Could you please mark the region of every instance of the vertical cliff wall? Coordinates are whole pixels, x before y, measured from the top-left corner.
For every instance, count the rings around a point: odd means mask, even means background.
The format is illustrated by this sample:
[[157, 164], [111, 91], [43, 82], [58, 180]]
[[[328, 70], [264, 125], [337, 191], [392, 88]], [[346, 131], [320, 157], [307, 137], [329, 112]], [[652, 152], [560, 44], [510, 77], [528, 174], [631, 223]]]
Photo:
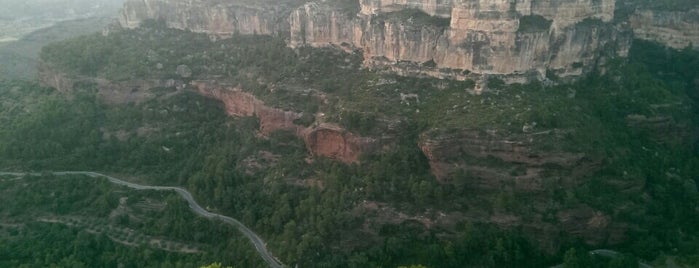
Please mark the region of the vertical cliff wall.
[[356, 11], [329, 1], [283, 1], [275, 5], [268, 2], [230, 1], [154, 0], [127, 0], [120, 19], [122, 26], [132, 28], [148, 18], [162, 19], [171, 27], [218, 35], [243, 34], [280, 34], [288, 38], [290, 46], [339, 46], [362, 49], [368, 65], [392, 65], [399, 62], [428, 63], [432, 71], [445, 68], [466, 70], [486, 74], [514, 74], [532, 72], [544, 73], [548, 68], [562, 75], [580, 74], [598, 58], [604, 47], [619, 40], [619, 31], [610, 22], [614, 19], [615, 0], [358, 0]]
[[616, 0], [359, 0], [355, 3], [351, 2], [297, 0], [278, 1], [264, 0], [259, 1], [143, 0], [126, 0], [120, 19], [121, 26], [135, 28], [145, 19], [163, 19], [169, 27], [223, 36], [234, 34], [276, 34], [288, 39], [290, 46], [339, 46], [350, 49], [361, 49], [369, 66], [389, 66], [394, 70], [398, 63], [411, 62], [424, 68], [423, 73], [434, 75], [445, 69], [466, 70], [481, 74], [543, 74], [549, 69], [562, 76], [580, 75], [593, 66], [601, 55], [616, 54], [624, 56], [628, 49], [631, 37], [628, 25], [632, 27], [635, 37], [659, 42], [674, 48], [683, 48], [691, 44], [699, 48], [699, 10], [681, 11], [662, 11], [638, 10], [630, 16], [626, 24], [615, 20]]
[[583, 67], [592, 65], [606, 45], [620, 40], [618, 30], [610, 23], [614, 16], [615, 0], [568, 0], [564, 1], [500, 0], [459, 0], [401, 1], [361, 0], [358, 16], [347, 16], [330, 5], [321, 3], [308, 3], [292, 12], [289, 20], [290, 28], [290, 46], [304, 45], [319, 46], [350, 44], [363, 50], [368, 63], [372, 64], [408, 61], [419, 63], [434, 62], [436, 68], [463, 69], [478, 73], [493, 74], [508, 74], [535, 71], [542, 73], [547, 69], [557, 70], [561, 75], [580, 74]]
[[150, 19], [160, 19], [165, 21], [168, 27], [179, 29], [185, 29], [197, 32], [227, 36], [235, 33], [244, 34], [272, 34], [282, 31], [288, 27], [283, 19], [287, 16], [289, 7], [285, 5], [263, 5], [254, 2], [238, 1], [212, 1], [190, 0], [126, 0], [119, 18], [122, 27], [131, 28], [138, 27], [143, 20]]
[[635, 37], [646, 40], [658, 42], [672, 48], [681, 49], [691, 46], [695, 49], [699, 49], [699, 9], [694, 9], [686, 11], [655, 11], [654, 10], [638, 10], [631, 16], [629, 20], [634, 32]]

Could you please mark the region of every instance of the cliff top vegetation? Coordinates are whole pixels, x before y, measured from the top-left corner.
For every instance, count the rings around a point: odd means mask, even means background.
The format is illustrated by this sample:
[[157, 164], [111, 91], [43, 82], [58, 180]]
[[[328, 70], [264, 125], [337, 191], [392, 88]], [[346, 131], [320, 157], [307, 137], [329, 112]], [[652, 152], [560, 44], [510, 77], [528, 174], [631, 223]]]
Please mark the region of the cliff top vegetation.
[[411, 8], [407, 8], [399, 11], [384, 13], [376, 15], [379, 21], [384, 20], [390, 20], [402, 22], [414, 25], [423, 26], [430, 26], [440, 28], [447, 28], [450, 24], [450, 18], [443, 18], [435, 16], [431, 16], [423, 11], [418, 9]]

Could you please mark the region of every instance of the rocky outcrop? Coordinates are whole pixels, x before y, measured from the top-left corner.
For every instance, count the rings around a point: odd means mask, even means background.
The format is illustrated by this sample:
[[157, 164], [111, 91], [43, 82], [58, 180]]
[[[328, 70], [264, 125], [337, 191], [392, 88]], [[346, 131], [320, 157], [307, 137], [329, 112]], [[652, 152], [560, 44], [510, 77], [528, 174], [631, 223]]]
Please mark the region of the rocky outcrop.
[[581, 238], [589, 245], [616, 244], [622, 243], [626, 238], [626, 232], [630, 227], [626, 224], [614, 221], [612, 217], [601, 212], [593, 209], [588, 206], [584, 205], [579, 207], [560, 211], [556, 215], [559, 227], [563, 232], [574, 235]]
[[[311, 154], [327, 157], [346, 163], [357, 163], [363, 153], [371, 152], [376, 146], [377, 140], [357, 135], [345, 130], [338, 125], [327, 123], [317, 123], [309, 127], [298, 125], [294, 122], [304, 114], [291, 111], [287, 111], [269, 106], [254, 96], [233, 85], [211, 80], [195, 80], [189, 83], [200, 94], [217, 99], [223, 102], [228, 115], [237, 117], [254, 116], [258, 118], [260, 123], [260, 133], [266, 136], [278, 130], [290, 131], [303, 140]], [[151, 89], [156, 88], [175, 88], [182, 91], [186, 86], [181, 80], [138, 79], [122, 81], [112, 81], [102, 78], [75, 76], [58, 71], [48, 64], [42, 63], [39, 66], [39, 80], [42, 86], [52, 87], [63, 93], [70, 94], [75, 90], [77, 84], [92, 84], [96, 87], [98, 98], [108, 104], [114, 104], [137, 103], [158, 97]]]
[[328, 5], [313, 2], [305, 5], [293, 11], [289, 17], [290, 31], [290, 46], [296, 46], [307, 45], [316, 46], [339, 45], [343, 44], [352, 45], [361, 41], [361, 38], [363, 29], [357, 24], [359, 20]]
[[[537, 148], [537, 140], [545, 139], [549, 142], [553, 142], [559, 134], [553, 131], [525, 134], [508, 134], [496, 131], [460, 130], [449, 133], [428, 132], [421, 135], [419, 146], [428, 159], [433, 173], [440, 182], [466, 184], [475, 189], [488, 190], [500, 190], [504, 187], [523, 192], [537, 192], [547, 189], [547, 184], [564, 185], [576, 185], [576, 179], [597, 169], [597, 163], [580, 153], [545, 151]], [[563, 177], [565, 181], [558, 179]]]
[[303, 132], [304, 128], [294, 124], [294, 120], [301, 118], [301, 114], [295, 112], [278, 109], [267, 106], [253, 95], [231, 85], [220, 84], [214, 81], [205, 81], [197, 80], [190, 83], [200, 94], [218, 99], [224, 103], [228, 115], [237, 117], [250, 116], [256, 116], [260, 121], [260, 130], [262, 134], [267, 135], [278, 130], [286, 130], [299, 135]]
[[272, 1], [221, 1], [161, 0], [126, 0], [118, 21], [124, 28], [136, 28], [146, 19], [159, 19], [164, 21], [168, 27], [216, 35], [227, 36], [234, 34], [273, 34], [284, 30], [289, 27], [279, 18], [288, 17], [289, 1], [280, 3], [269, 3]]
[[[586, 181], [586, 177], [600, 170], [601, 163], [582, 154], [541, 148], [542, 144], [550, 144], [560, 142], [565, 133], [558, 131], [547, 131], [535, 133], [511, 133], [503, 131], [456, 130], [449, 132], [430, 131], [421, 135], [419, 146], [429, 161], [431, 170], [441, 183], [449, 183], [469, 190], [469, 198], [476, 200], [484, 200], [495, 207], [495, 213], [484, 211], [479, 214], [472, 211], [465, 215], [468, 220], [486, 222], [506, 229], [513, 228], [520, 228], [544, 249], [553, 253], [561, 249], [557, 241], [561, 233], [570, 234], [581, 239], [590, 245], [617, 244], [625, 241], [628, 225], [615, 221], [612, 216], [583, 204], [568, 207], [552, 206], [552, 193], [569, 189], [573, 189]], [[498, 207], [499, 196], [509, 192], [518, 199], [523, 197], [527, 207], [508, 211]], [[609, 186], [621, 192], [641, 192], [643, 187], [634, 181], [616, 179]], [[483, 206], [481, 202], [473, 207]], [[521, 211], [532, 213], [528, 216]]]
[[450, 18], [455, 14], [468, 9], [471, 14], [482, 13], [492, 13], [488, 15], [513, 16], [515, 12], [521, 15], [539, 15], [554, 20], [561, 25], [570, 24], [588, 18], [597, 18], [608, 22], [613, 18], [616, 1], [612, 0], [595, 1], [591, 0], [575, 0], [555, 1], [547, 0], [541, 1], [525, 0], [510, 1], [506, 0], [391, 0], [360, 0], [360, 13], [364, 15], [373, 15], [411, 9], [418, 9], [431, 16]]
[[699, 9], [684, 11], [667, 11], [637, 10], [629, 19], [635, 37], [641, 39], [658, 42], [666, 46], [678, 49], [682, 49], [690, 46], [695, 49], [699, 49]]
[[308, 149], [315, 154], [325, 156], [334, 159], [339, 159], [345, 162], [358, 162], [362, 152], [370, 151], [372, 147], [376, 142], [373, 138], [361, 137], [346, 131], [336, 125], [324, 124], [313, 128], [305, 130], [303, 137]]
[[38, 71], [38, 79], [39, 83], [43, 86], [55, 88], [57, 90], [62, 93], [66, 93], [72, 90], [74, 83], [75, 79], [69, 77], [64, 73], [57, 71], [48, 64], [41, 62], [37, 65]]
[[249, 1], [127, 0], [119, 20], [123, 27], [134, 28], [147, 19], [162, 19], [169, 27], [222, 36], [229, 36], [236, 33], [278, 35], [289, 40], [289, 46], [335, 46], [363, 51], [368, 65], [411, 75], [416, 73], [444, 78], [466, 79], [459, 71], [464, 70], [479, 74], [523, 74], [543, 77], [546, 71], [553, 71], [560, 76], [578, 76], [595, 66], [599, 58], [606, 55], [625, 55], [628, 50], [632, 31], [636, 38], [656, 41], [674, 48], [683, 48], [689, 45], [699, 49], [699, 10], [681, 11], [655, 11], [640, 9], [628, 17], [628, 24], [613, 20], [618, 0], [513, 0], [357, 0], [355, 9], [350, 1], [337, 2], [300, 0], [274, 1]]
[[108, 104], [114, 104], [137, 103], [154, 98], [158, 95], [150, 91], [150, 89], [157, 88], [169, 88], [184, 89], [184, 81], [169, 79], [137, 79], [122, 81], [112, 81], [102, 78], [71, 75], [61, 72], [46, 63], [40, 62], [38, 66], [38, 80], [42, 86], [52, 87], [63, 93], [70, 94], [75, 89], [76, 83], [91, 84], [97, 89], [97, 97], [104, 102]]
[[[400, 1], [377, 1], [367, 0], [362, 2], [360, 16], [347, 16], [332, 6], [313, 2], [295, 10], [290, 17], [290, 46], [302, 45], [321, 46], [349, 44], [362, 49], [369, 64], [393, 64], [405, 61], [417, 63], [433, 62], [436, 69], [444, 68], [468, 70], [472, 72], [487, 74], [509, 74], [535, 71], [541, 73], [551, 68], [563, 76], [581, 74], [585, 67], [592, 66], [602, 50], [609, 44], [621, 42], [625, 48], [628, 40], [612, 23], [615, 0], [593, 1]], [[410, 7], [419, 10], [426, 13], [410, 11]], [[626, 50], [620, 49], [619, 54]]]
[[201, 94], [221, 100], [224, 104], [228, 114], [232, 116], [256, 116], [260, 122], [260, 131], [264, 136], [279, 130], [289, 131], [305, 141], [307, 149], [314, 155], [318, 155], [341, 161], [345, 163], [358, 163], [360, 155], [372, 150], [377, 142], [371, 138], [361, 137], [347, 131], [337, 125], [322, 123], [307, 127], [295, 124], [294, 121], [300, 118], [303, 114], [291, 111], [286, 111], [268, 106], [251, 94], [243, 91], [239, 88], [214, 81], [197, 80], [190, 83]]
[[[626, 122], [628, 127], [641, 132], [653, 141], [658, 143], [675, 144], [692, 144], [692, 137], [690, 124], [686, 122], [678, 122], [670, 115], [660, 115], [649, 117], [637, 114], [631, 114], [626, 117]], [[666, 104], [662, 105], [652, 105], [653, 108], [664, 108], [682, 105], [680, 104]]]
[[622, 44], [618, 52], [623, 54], [628, 40], [612, 23], [616, 0], [583, 0], [547, 1], [519, 0], [358, 0], [357, 10], [328, 1], [286, 1], [273, 5], [267, 1], [255, 2], [241, 1], [127, 0], [120, 19], [122, 27], [136, 28], [144, 19], [163, 19], [169, 27], [225, 36], [236, 33], [247, 34], [278, 34], [288, 39], [291, 46], [336, 46], [361, 49], [369, 66], [384, 66], [404, 62], [433, 65], [425, 68], [425, 74], [435, 74], [440, 77], [454, 77], [450, 75], [440, 75], [438, 71], [447, 68], [485, 74], [499, 74], [544, 73], [548, 69], [557, 71], [560, 76], [579, 75], [592, 66], [608, 44]]

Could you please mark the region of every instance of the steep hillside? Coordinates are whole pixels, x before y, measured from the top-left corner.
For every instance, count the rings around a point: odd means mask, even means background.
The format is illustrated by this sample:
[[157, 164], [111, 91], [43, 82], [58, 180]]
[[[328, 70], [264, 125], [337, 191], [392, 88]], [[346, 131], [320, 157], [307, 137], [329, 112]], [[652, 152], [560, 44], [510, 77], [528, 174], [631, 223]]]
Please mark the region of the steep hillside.
[[[170, 130], [155, 132], [165, 135], [162, 145], [171, 150], [195, 150], [175, 157], [154, 143], [147, 146], [163, 156], [143, 158], [165, 172], [155, 172], [143, 166], [132, 171], [173, 183], [188, 185], [204, 201], [232, 215], [244, 215], [243, 220], [270, 238], [270, 247], [288, 264], [312, 265], [421, 263], [442, 267], [510, 265], [534, 258], [531, 267], [555, 263], [569, 247], [612, 247], [651, 261], [674, 246], [682, 248], [681, 257], [688, 257], [697, 238], [690, 225], [695, 220], [696, 201], [696, 73], [691, 73], [699, 58], [693, 51], [676, 52], [638, 41], [630, 50], [629, 61], [615, 60], [604, 65], [605, 74], [592, 74], [575, 83], [552, 86], [539, 83], [508, 85], [496, 78], [486, 80], [489, 90], [475, 95], [475, 82], [397, 76], [363, 68], [364, 54], [333, 49], [289, 48], [281, 38], [261, 35], [237, 35], [213, 41], [206, 35], [166, 28], [165, 22], [147, 21], [135, 30], [112, 29], [107, 36], [96, 34], [52, 45], [43, 50], [42, 82], [72, 94], [88, 85], [99, 101], [120, 107], [126, 102], [142, 108], [153, 121], [108, 128], [94, 127], [116, 138], [128, 133], [129, 147], [148, 141], [150, 124], [167, 129], [157, 118], [174, 118], [184, 105], [196, 105], [190, 101], [162, 110], [151, 105], [194, 92], [223, 102], [220, 112], [236, 117], [254, 116], [257, 123], [241, 125], [240, 134], [230, 134], [232, 124], [217, 120], [207, 122], [192, 148], [192, 136], [176, 138], [191, 131]], [[71, 166], [61, 158], [38, 163], [54, 169]], [[501, 247], [521, 248], [521, 256], [497, 251]], [[688, 244], [677, 245], [664, 230], [669, 229]], [[101, 169], [106, 162], [86, 162], [86, 168]], [[32, 151], [21, 151], [23, 159], [31, 159]], [[82, 159], [83, 150], [76, 150], [76, 159]], [[91, 140], [99, 147], [104, 138]], [[122, 141], [110, 139], [118, 149]], [[139, 163], [138, 158], [120, 165]], [[483, 250], [474, 256], [473, 247]], [[504, 246], [490, 241], [506, 241]], [[450, 250], [464, 252], [452, 256]]]
[[[575, 267], [635, 266], [641, 259], [658, 266], [673, 265], [698, 266], [699, 190], [699, 53], [691, 49], [676, 50], [642, 38], [679, 47], [692, 40], [694, 17], [670, 7], [660, 9], [642, 1], [586, 0], [544, 1], [426, 0], [229, 1], [127, 0], [118, 24], [105, 31], [52, 44], [42, 49], [38, 81], [55, 92], [28, 83], [0, 82], [0, 168], [22, 170], [90, 170], [119, 173], [147, 183], [186, 186], [203, 207], [227, 215], [233, 215], [265, 238], [271, 251], [290, 267], [395, 267], [421, 264], [432, 267], [547, 267], [562, 263]], [[250, 247], [241, 261], [210, 248], [232, 264], [250, 266]], [[614, 259], [586, 253], [595, 249], [615, 249]], [[649, 8], [672, 17], [666, 20], [643, 15]]]

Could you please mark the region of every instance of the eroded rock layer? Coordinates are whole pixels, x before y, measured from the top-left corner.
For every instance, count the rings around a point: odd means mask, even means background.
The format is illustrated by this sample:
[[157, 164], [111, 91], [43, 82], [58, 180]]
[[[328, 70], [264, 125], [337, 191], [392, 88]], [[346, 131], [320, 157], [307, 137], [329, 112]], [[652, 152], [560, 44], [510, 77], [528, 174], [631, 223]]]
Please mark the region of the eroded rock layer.
[[[497, 131], [462, 130], [451, 133], [439, 133], [435, 131], [424, 133], [421, 137], [419, 146], [430, 162], [432, 172], [441, 182], [464, 183], [453, 180], [467, 180], [473, 187], [483, 190], [497, 190], [508, 185], [519, 191], [532, 192], [540, 191], [547, 188], [547, 184], [565, 185], [574, 186], [577, 178], [595, 171], [598, 163], [580, 153], [574, 153], [559, 151], [548, 151], [537, 148], [541, 139], [550, 140], [555, 139], [559, 134], [549, 131], [540, 133], [520, 134], [508, 134]], [[557, 181], [565, 177], [568, 181]]]
[[377, 142], [371, 138], [361, 137], [345, 130], [337, 125], [326, 123], [321, 123], [308, 127], [295, 124], [294, 121], [301, 118], [302, 114], [291, 111], [286, 111], [276, 108], [267, 106], [253, 95], [233, 86], [220, 84], [216, 81], [192, 81], [191, 84], [200, 94], [218, 99], [224, 103], [227, 113], [232, 116], [256, 116], [260, 122], [260, 131], [263, 135], [267, 135], [275, 131], [282, 130], [290, 131], [303, 140], [311, 154], [328, 157], [346, 163], [357, 163], [361, 154], [372, 150]]
[[223, 1], [219, 0], [213, 1], [191, 0], [127, 0], [118, 19], [122, 27], [136, 28], [145, 20], [150, 19], [163, 20], [168, 27], [210, 34], [226, 36], [234, 34], [272, 34], [289, 28], [279, 19], [288, 16], [289, 9], [293, 7], [293, 0], [280, 3], [265, 0], [261, 1]]
[[328, 1], [290, 1], [277, 5], [258, 3], [210, 1], [158, 0], [127, 0], [120, 19], [121, 26], [135, 28], [145, 19], [162, 19], [171, 27], [218, 35], [245, 34], [279, 34], [288, 38], [290, 46], [342, 46], [361, 49], [369, 65], [389, 65], [407, 61], [423, 65], [436, 70], [447, 68], [487, 74], [544, 73], [548, 68], [563, 76], [580, 74], [597, 60], [607, 44], [627, 41], [612, 24], [616, 0], [567, 0], [563, 1], [503, 0], [359, 0], [355, 9]]
[[[462, 69], [478, 73], [495, 74], [508, 74], [535, 71], [542, 73], [547, 69], [557, 70], [561, 75], [580, 74], [585, 66], [591, 66], [605, 46], [619, 40], [619, 32], [609, 22], [613, 15], [614, 1], [601, 1], [597, 4], [571, 3], [567, 6], [563, 2], [544, 7], [539, 2], [526, 4], [521, 3], [514, 5], [509, 1], [486, 1], [466, 1], [453, 4], [448, 19], [438, 19], [417, 13], [403, 14], [406, 10], [374, 15], [362, 15], [351, 18], [327, 5], [309, 3], [293, 12], [289, 21], [292, 46], [303, 45], [320, 46], [349, 44], [362, 49], [369, 63], [393, 63], [404, 61], [419, 63], [433, 63], [436, 68]], [[376, 8], [371, 12], [379, 12], [383, 9]]]
[[378, 141], [373, 138], [356, 135], [335, 124], [318, 122], [308, 127], [296, 124], [296, 120], [302, 117], [301, 113], [270, 107], [253, 95], [233, 85], [211, 80], [195, 80], [186, 85], [183, 81], [171, 79], [142, 79], [122, 81], [110, 81], [102, 78], [88, 77], [81, 77], [67, 74], [57, 70], [48, 64], [40, 64], [39, 80], [42, 85], [55, 88], [63, 93], [72, 94], [75, 83], [89, 83], [95, 85], [98, 98], [108, 104], [116, 104], [137, 103], [158, 97], [150, 89], [161, 87], [173, 87], [178, 90], [174, 95], [187, 86], [191, 86], [200, 94], [220, 100], [224, 105], [228, 116], [241, 117], [253, 116], [258, 118], [260, 135], [267, 136], [276, 131], [289, 131], [304, 141], [309, 152], [313, 155], [324, 156], [345, 163], [357, 163], [362, 154], [372, 152], [378, 145]]
[[687, 11], [663, 11], [641, 10], [635, 12], [630, 18], [630, 22], [634, 32], [635, 37], [646, 40], [662, 43], [663, 45], [677, 49], [683, 49], [690, 46], [695, 49], [699, 49], [699, 8]]

